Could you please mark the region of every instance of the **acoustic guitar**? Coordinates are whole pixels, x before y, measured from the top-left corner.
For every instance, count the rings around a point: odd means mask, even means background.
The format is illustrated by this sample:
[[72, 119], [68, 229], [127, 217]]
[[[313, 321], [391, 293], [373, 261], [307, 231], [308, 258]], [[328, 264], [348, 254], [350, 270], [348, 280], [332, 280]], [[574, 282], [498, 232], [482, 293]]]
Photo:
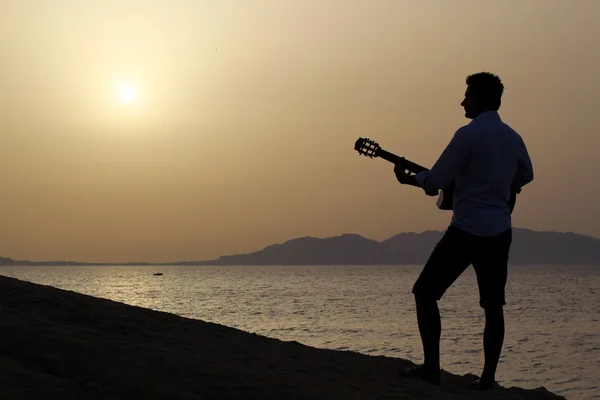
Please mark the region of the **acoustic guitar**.
[[[360, 154], [372, 158], [381, 158], [395, 165], [400, 165], [406, 173], [413, 174], [428, 170], [427, 168], [385, 150], [376, 142], [368, 138], [360, 138], [355, 142], [354, 149]], [[455, 184], [453, 180], [448, 186], [441, 189], [437, 194], [438, 198], [436, 204], [439, 209], [444, 210], [453, 210], [453, 196]], [[516, 195], [521, 190], [513, 187], [511, 191], [511, 195], [509, 201], [510, 212], [512, 213], [516, 202]]]

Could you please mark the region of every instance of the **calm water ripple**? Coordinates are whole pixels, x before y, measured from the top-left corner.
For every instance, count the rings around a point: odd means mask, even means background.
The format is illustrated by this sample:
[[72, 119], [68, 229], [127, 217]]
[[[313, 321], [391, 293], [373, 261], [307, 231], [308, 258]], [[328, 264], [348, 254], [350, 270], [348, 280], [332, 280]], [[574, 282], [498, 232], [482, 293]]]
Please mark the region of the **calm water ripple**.
[[[414, 303], [410, 290], [421, 266], [322, 266], [164, 267], [138, 266], [104, 267], [81, 266], [77, 267], [0, 267], [0, 274], [16, 278], [193, 318], [222, 324], [284, 340], [294, 340], [316, 347], [357, 351], [367, 354], [400, 357], [421, 363], [421, 345], [416, 322]], [[506, 339], [497, 377], [502, 385], [532, 388], [543, 386], [570, 399], [600, 399], [600, 266], [511, 266], [509, 277], [506, 312]], [[474, 272], [470, 267], [440, 301], [443, 328], [441, 347], [443, 368], [458, 374], [472, 373], [479, 374], [483, 364], [482, 337], [484, 318], [478, 303], [478, 294]], [[153, 272], [162, 272], [164, 276], [154, 276]]]

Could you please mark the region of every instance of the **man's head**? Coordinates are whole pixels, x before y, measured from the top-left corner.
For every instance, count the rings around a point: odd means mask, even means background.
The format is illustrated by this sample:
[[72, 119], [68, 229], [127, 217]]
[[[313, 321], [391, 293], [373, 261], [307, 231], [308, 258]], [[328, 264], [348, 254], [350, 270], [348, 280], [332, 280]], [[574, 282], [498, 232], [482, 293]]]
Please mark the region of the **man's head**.
[[483, 112], [488, 111], [498, 111], [501, 104], [501, 99], [504, 89], [504, 87], [499, 77], [493, 74], [486, 72], [482, 72], [470, 75], [466, 79], [467, 88], [465, 94], [465, 98], [461, 104], [465, 110], [465, 117], [473, 119]]

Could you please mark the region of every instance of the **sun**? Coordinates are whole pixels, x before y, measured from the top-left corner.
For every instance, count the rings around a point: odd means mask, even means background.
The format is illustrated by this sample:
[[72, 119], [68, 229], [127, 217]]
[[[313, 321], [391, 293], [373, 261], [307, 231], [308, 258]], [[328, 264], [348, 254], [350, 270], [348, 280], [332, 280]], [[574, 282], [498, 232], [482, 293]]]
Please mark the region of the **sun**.
[[125, 85], [119, 88], [119, 92], [118, 94], [121, 101], [127, 103], [132, 103], [136, 101], [137, 99], [137, 92], [135, 87], [131, 85]]

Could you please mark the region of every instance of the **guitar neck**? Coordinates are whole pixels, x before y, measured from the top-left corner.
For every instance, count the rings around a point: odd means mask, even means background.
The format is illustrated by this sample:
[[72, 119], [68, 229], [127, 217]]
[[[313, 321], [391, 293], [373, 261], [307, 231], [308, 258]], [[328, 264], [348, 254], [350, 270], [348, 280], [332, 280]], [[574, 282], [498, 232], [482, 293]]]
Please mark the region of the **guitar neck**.
[[403, 157], [398, 156], [392, 153], [382, 149], [378, 149], [377, 156], [378, 156], [393, 164], [399, 164], [403, 166], [408, 171], [415, 174], [423, 171], [427, 171], [428, 169], [422, 166], [408, 160]]

